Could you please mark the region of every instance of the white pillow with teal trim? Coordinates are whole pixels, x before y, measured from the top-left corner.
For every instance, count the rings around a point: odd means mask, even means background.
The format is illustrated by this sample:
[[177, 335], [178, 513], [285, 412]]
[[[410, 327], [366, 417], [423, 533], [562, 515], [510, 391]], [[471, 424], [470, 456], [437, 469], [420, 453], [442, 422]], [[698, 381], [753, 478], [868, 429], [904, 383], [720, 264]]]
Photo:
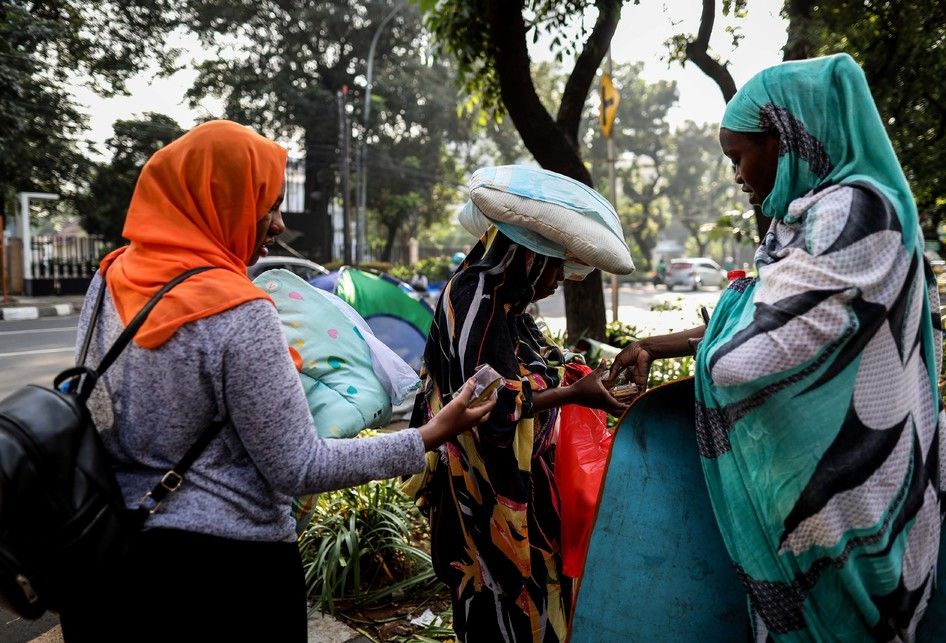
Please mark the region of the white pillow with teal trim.
[[617, 274], [626, 274], [634, 271], [634, 267], [620, 221], [611, 204], [593, 189], [568, 177], [541, 168], [517, 165], [480, 168], [469, 180], [470, 200], [460, 213], [459, 220], [463, 227], [479, 237], [493, 224], [512, 240], [542, 254], [563, 259], [566, 278], [580, 280], [594, 268]]
[[409, 391], [420, 385], [411, 367], [375, 338], [367, 324], [348, 304], [328, 292], [315, 288], [290, 271], [275, 269], [260, 274], [253, 282], [273, 299], [282, 323], [282, 329], [288, 345], [298, 356], [296, 360], [303, 386], [319, 436], [331, 438], [352, 437], [365, 428], [382, 426], [391, 419], [392, 397], [398, 404]]

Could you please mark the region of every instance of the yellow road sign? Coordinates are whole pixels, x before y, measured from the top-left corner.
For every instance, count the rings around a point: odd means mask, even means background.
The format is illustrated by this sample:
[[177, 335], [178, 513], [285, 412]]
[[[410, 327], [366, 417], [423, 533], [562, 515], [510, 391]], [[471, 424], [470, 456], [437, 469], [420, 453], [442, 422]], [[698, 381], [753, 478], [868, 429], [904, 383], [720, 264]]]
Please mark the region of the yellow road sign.
[[612, 134], [612, 129], [616, 114], [620, 101], [620, 95], [613, 85], [611, 78], [608, 74], [603, 74], [600, 87], [600, 97], [601, 101], [600, 114], [600, 126], [602, 133], [605, 137], [610, 138]]

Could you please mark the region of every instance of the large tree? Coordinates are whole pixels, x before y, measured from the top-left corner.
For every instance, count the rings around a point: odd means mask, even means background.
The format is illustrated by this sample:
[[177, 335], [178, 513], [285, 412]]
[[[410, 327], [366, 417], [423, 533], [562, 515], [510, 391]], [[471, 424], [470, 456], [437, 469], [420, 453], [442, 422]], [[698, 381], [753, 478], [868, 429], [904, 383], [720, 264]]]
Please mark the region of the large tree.
[[923, 0], [908, 2], [832, 0], [824, 3], [812, 0], [786, 0], [783, 13], [789, 20], [789, 38], [784, 51], [786, 60], [844, 51], [852, 55], [863, 67], [879, 110], [916, 198], [925, 234], [933, 239], [946, 212], [946, 97], [946, 87], [942, 81], [946, 75], [946, 4], [940, 0]]
[[386, 221], [402, 220], [411, 191], [425, 201], [442, 173], [437, 166], [447, 130], [455, 119], [456, 92], [447, 92], [454, 85], [441, 63], [425, 55], [425, 37], [416, 9], [404, 6], [385, 26], [378, 42], [374, 63], [371, 121], [367, 134], [360, 125], [367, 58], [373, 36], [392, 7], [388, 0], [364, 0], [355, 3], [222, 0], [214, 3], [189, 0], [193, 28], [214, 55], [199, 66], [200, 75], [189, 94], [195, 101], [207, 95], [223, 97], [226, 117], [255, 125], [270, 134], [300, 141], [305, 155], [306, 211], [297, 218], [287, 218], [287, 225], [303, 234], [294, 243], [319, 262], [332, 259], [332, 227], [327, 208], [340, 189], [335, 182], [339, 169], [337, 92], [345, 85], [349, 90], [349, 115], [356, 137], [368, 136], [368, 207], [382, 207], [381, 196], [393, 194], [385, 189], [386, 177], [403, 169], [392, 193], [406, 197], [388, 209]]
[[126, 212], [142, 167], [155, 152], [184, 133], [179, 124], [167, 115], [146, 112], [142, 117], [116, 121], [113, 126], [114, 134], [105, 142], [112, 159], [95, 167], [91, 175], [87, 190], [78, 199], [78, 207], [86, 232], [101, 235], [109, 245], [116, 246], [122, 243], [122, 233]]
[[[946, 89], [940, 79], [946, 75], [946, 4], [939, 0], [921, 0], [914, 2], [891, 2], [887, 0], [785, 0], [782, 13], [789, 21], [786, 45], [783, 50], [784, 60], [794, 60], [844, 51], [852, 55], [863, 67], [879, 110], [916, 198], [922, 226], [927, 237], [934, 238], [946, 214], [946, 177], [942, 170], [946, 162]], [[717, 16], [716, 0], [703, 0], [699, 34], [674, 38], [670, 43], [673, 56], [682, 62], [692, 62], [717, 83], [727, 102], [737, 89], [725, 63], [709, 52], [709, 42]], [[746, 0], [722, 0], [723, 15], [742, 15], [751, 8]], [[757, 208], [757, 226], [761, 235], [768, 223]], [[739, 35], [737, 30], [732, 36], [737, 44]]]
[[151, 61], [167, 62], [171, 53], [165, 45], [165, 35], [176, 24], [177, 16], [172, 0], [102, 0], [96, 3], [77, 0], [0, 0], [0, 138], [0, 209], [9, 202], [13, 192], [30, 190], [65, 192], [82, 185], [89, 163], [78, 147], [87, 128], [86, 118], [67, 87], [69, 82], [83, 83], [102, 96], [124, 92], [124, 82]]
[[[728, 67], [729, 63], [711, 51], [710, 42], [718, 19], [716, 0], [702, 0], [699, 26], [697, 34], [679, 34], [666, 41], [670, 51], [670, 60], [684, 65], [688, 62], [692, 63], [717, 85], [725, 102], [728, 103], [736, 93], [737, 87]], [[725, 17], [743, 18], [748, 10], [748, 0], [721, 0], [720, 15]], [[753, 206], [756, 234], [759, 238], [763, 238], [772, 221], [762, 213], [760, 206]], [[725, 30], [731, 37], [731, 42], [734, 47], [738, 47], [743, 35], [738, 27], [730, 27]]]
[[410, 8], [407, 18], [413, 27], [413, 42], [398, 56], [383, 56], [376, 68], [372, 105], [372, 121], [377, 123], [370, 131], [367, 159], [368, 194], [367, 204], [383, 225], [385, 240], [380, 259], [390, 262], [396, 241], [416, 237], [419, 227], [442, 219], [451, 211], [450, 202], [457, 200], [456, 186], [458, 181], [456, 163], [447, 150], [448, 146], [466, 141], [472, 134], [462, 125], [457, 113], [457, 94], [454, 74], [442, 61], [430, 56], [425, 50], [425, 36], [416, 9]]
[[[586, 99], [620, 18], [622, 0], [595, 0], [597, 15], [590, 29], [581, 28], [573, 39], [564, 35], [581, 23], [580, 17], [590, 3], [577, 0], [461, 0], [445, 1], [421, 0], [428, 26], [442, 49], [457, 61], [461, 81], [468, 95], [473, 96], [485, 111], [495, 114], [508, 114], [530, 153], [541, 166], [592, 185], [592, 178], [582, 159], [579, 142], [579, 132]], [[575, 338], [586, 335], [602, 339], [606, 320], [600, 274], [596, 271], [583, 282], [569, 282], [564, 286], [568, 337]], [[537, 39], [546, 33], [559, 59], [574, 54], [574, 63], [565, 83], [554, 115], [543, 105], [536, 88], [528, 47], [528, 41]]]

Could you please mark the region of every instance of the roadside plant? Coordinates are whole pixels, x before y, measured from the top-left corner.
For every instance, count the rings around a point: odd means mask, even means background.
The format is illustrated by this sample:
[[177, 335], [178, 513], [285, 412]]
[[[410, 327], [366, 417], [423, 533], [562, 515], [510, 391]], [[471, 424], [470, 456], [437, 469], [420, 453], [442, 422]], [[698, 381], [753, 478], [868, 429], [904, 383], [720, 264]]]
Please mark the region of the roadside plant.
[[665, 300], [650, 304], [650, 310], [660, 312], [679, 311], [683, 310], [682, 305], [682, 297], [677, 297], [675, 301]]
[[307, 507], [307, 525], [299, 536], [298, 542], [303, 561], [308, 595], [322, 611], [334, 613], [337, 602], [360, 606], [379, 604], [405, 592], [436, 592], [440, 586], [434, 575], [429, 554], [421, 545], [427, 538], [426, 523], [414, 508], [412, 500], [398, 488], [398, 480], [391, 479], [320, 494]]

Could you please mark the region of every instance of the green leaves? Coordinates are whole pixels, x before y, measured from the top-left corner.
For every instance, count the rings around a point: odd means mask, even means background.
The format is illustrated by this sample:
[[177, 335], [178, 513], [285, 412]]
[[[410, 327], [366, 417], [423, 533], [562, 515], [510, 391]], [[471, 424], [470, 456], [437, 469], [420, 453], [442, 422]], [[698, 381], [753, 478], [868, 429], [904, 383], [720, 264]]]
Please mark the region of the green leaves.
[[309, 516], [309, 523], [298, 538], [309, 594], [324, 611], [334, 612], [337, 602], [366, 606], [381, 603], [407, 590], [421, 588], [434, 592], [439, 586], [432, 568], [429, 554], [418, 546], [422, 539], [426, 539], [426, 523], [413, 506], [413, 501], [400, 491], [397, 480], [386, 480], [321, 494], [316, 499]]
[[[388, 256], [396, 239], [410, 235], [417, 223], [446, 217], [448, 211], [435, 193], [448, 172], [441, 152], [455, 140], [464, 136], [456, 110], [455, 77], [444, 61], [444, 49], [430, 46], [430, 37], [424, 30], [420, 11], [436, 13], [439, 2], [411, 2], [391, 14], [396, 4], [389, 0], [289, 2], [282, 0], [223, 0], [211, 3], [200, 0], [184, 0], [195, 30], [213, 55], [199, 66], [199, 77], [187, 95], [193, 105], [205, 97], [217, 97], [224, 101], [224, 116], [249, 124], [282, 140], [298, 141], [307, 159], [305, 216], [299, 216], [300, 234], [298, 249], [313, 255], [327, 250], [313, 241], [325, 233], [314, 222], [328, 215], [328, 202], [341, 196], [338, 175], [342, 164], [336, 93], [342, 86], [348, 86], [347, 116], [352, 132], [351, 172], [353, 191], [360, 179], [359, 150], [365, 149], [366, 203], [371, 223], [366, 236]], [[367, 122], [364, 115], [369, 55], [372, 50], [372, 88]]]
[[938, 201], [946, 196], [946, 175], [942, 170], [946, 160], [946, 86], [940, 80], [946, 73], [946, 5], [938, 0], [924, 0], [902, 3], [847, 0], [825, 1], [785, 2], [783, 15], [789, 19], [788, 40], [785, 47], [786, 58], [796, 59], [847, 51], [863, 67], [878, 109], [916, 199], [924, 232], [928, 238], [935, 238], [938, 225], [946, 216], [946, 208]]
[[106, 143], [112, 159], [95, 167], [91, 174], [87, 190], [77, 199], [85, 230], [90, 233], [102, 235], [108, 245], [115, 246], [122, 244], [121, 234], [127, 209], [142, 167], [155, 152], [184, 133], [180, 126], [171, 118], [166, 115], [148, 112], [139, 119], [118, 120], [113, 124], [114, 134]]
[[[648, 388], [693, 375], [695, 363], [692, 357], [675, 358], [655, 360], [651, 366], [648, 382]], [[622, 348], [639, 339], [653, 334], [637, 327], [619, 322], [612, 322], [607, 325], [606, 332], [606, 341], [613, 346]], [[680, 310], [679, 306], [667, 303], [659, 310]]]
[[83, 152], [96, 151], [82, 138], [87, 128], [87, 118], [69, 90], [67, 82], [76, 78], [94, 91], [106, 96], [124, 92], [124, 81], [151, 62], [166, 63], [175, 53], [165, 45], [165, 36], [178, 22], [180, 15], [173, 0], [104, 0], [97, 2], [83, 2], [79, 0], [48, 0], [44, 2], [27, 2], [23, 0], [0, 0], [0, 84], [4, 89], [0, 94], [0, 205], [15, 191], [36, 190], [56, 192], [70, 198], [86, 184], [92, 164]]

